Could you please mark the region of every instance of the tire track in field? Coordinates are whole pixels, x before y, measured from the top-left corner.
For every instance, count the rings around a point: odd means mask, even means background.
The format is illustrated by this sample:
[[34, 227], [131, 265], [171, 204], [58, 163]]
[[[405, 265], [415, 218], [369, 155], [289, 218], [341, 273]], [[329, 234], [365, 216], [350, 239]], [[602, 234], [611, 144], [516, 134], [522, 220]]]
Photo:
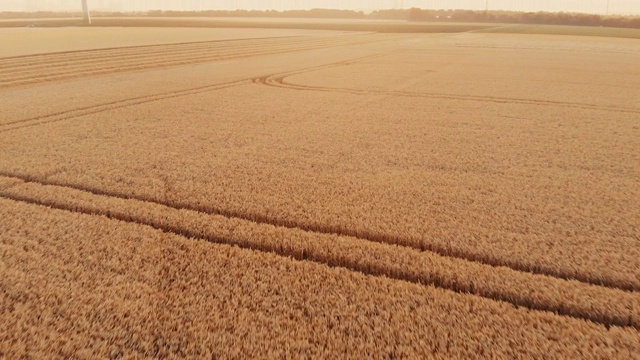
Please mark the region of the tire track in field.
[[[528, 264], [495, 256], [482, 256], [469, 251], [448, 249], [431, 243], [425, 243], [409, 239], [400, 238], [391, 234], [380, 234], [359, 230], [351, 230], [323, 224], [300, 223], [293, 221], [272, 218], [262, 214], [248, 214], [237, 212], [230, 212], [210, 206], [196, 206], [186, 203], [158, 203], [164, 205], [206, 213], [211, 215], [215, 214], [283, 227], [327, 234], [340, 234], [374, 242], [398, 245], [412, 248], [422, 251], [430, 251], [443, 256], [462, 259], [496, 267], [503, 266], [518, 271], [542, 275], [567, 280], [574, 280], [589, 284], [628, 291], [640, 291], [640, 284], [633, 282], [623, 282], [614, 277], [610, 278], [578, 273], [568, 270], [561, 270], [536, 264]], [[27, 119], [12, 123], [15, 127], [4, 128], [0, 127], [0, 133], [31, 126], [70, 119], [124, 107], [171, 98], [190, 95], [252, 83], [269, 83], [274, 75], [223, 84], [219, 84], [163, 94], [130, 99], [57, 113], [32, 119]], [[304, 69], [284, 74], [286, 76], [351, 64], [391, 55], [393, 53], [381, 53], [372, 55]], [[132, 198], [129, 194], [111, 192], [100, 189], [86, 187], [79, 185], [57, 182], [51, 182], [45, 184], [72, 188], [100, 195], [122, 198]], [[0, 176], [16, 177], [28, 182], [32, 180], [29, 176], [25, 177], [0, 171]], [[142, 202], [148, 200], [138, 198]]]
[[0, 79], [0, 87], [6, 88], [31, 84], [101, 75], [134, 71], [154, 69], [176, 66], [235, 59], [264, 55], [268, 55], [316, 49], [321, 48], [318, 46], [306, 46], [294, 48], [288, 47], [271, 48], [262, 50], [258, 49], [251, 49], [251, 51], [241, 52], [206, 54], [194, 56], [180, 54], [175, 56], [162, 57], [158, 59], [153, 59], [137, 58], [131, 61], [125, 59], [111, 62], [102, 62], [96, 68], [92, 62], [83, 65], [60, 67], [52, 71], [48, 67], [46, 70], [29, 73], [11, 74], [11, 76]]
[[190, 42], [114, 47], [66, 51], [24, 55], [9, 57], [0, 57], [0, 69], [19, 67], [26, 67], [33, 65], [52, 64], [74, 60], [80, 60], [100, 58], [105, 59], [129, 55], [156, 54], [166, 54], [168, 49], [178, 51], [185, 51], [207, 49], [217, 49], [244, 48], [257, 45], [272, 45], [317, 42], [356, 41], [360, 39], [383, 39], [390, 38], [378, 34], [368, 33], [366, 34], [332, 35], [320, 36], [290, 36], [259, 38], [217, 40], [200, 42]]
[[293, 46], [307, 46], [338, 45], [342, 42], [349, 43], [348, 39], [329, 39], [325, 38], [307, 39], [273, 43], [265, 42], [220, 45], [214, 46], [201, 46], [194, 48], [180, 48], [176, 45], [168, 45], [162, 49], [150, 51], [138, 51], [119, 54], [114, 54], [117, 50], [110, 51], [103, 54], [90, 53], [77, 59], [65, 58], [58, 60], [45, 59], [29, 64], [22, 62], [14, 66], [3, 69], [4, 76], [13, 75], [15, 79], [17, 75], [33, 74], [44, 69], [49, 69], [53, 66], [66, 70], [94, 65], [96, 61], [104, 62], [108, 60], [111, 66], [142, 59], [156, 60], [157, 55], [161, 55], [161, 59], [166, 62], [173, 59], [190, 59], [196, 57], [200, 59], [208, 57], [227, 56], [235, 54], [239, 51], [257, 52], [267, 50], [274, 50], [289, 48]]
[[[331, 267], [342, 268], [372, 276], [383, 277], [441, 288], [458, 293], [479, 296], [490, 300], [509, 303], [515, 306], [531, 310], [552, 312], [562, 316], [589, 321], [607, 327], [615, 326], [628, 327], [640, 330], [640, 320], [630, 308], [628, 315], [612, 313], [599, 313], [591, 308], [587, 296], [587, 306], [575, 307], [568, 305], [532, 301], [526, 294], [515, 296], [497, 291], [484, 291], [475, 287], [474, 283], [461, 283], [456, 280], [441, 278], [434, 274], [421, 276], [408, 269], [392, 269], [382, 263], [377, 264], [353, 258], [341, 256], [340, 252], [324, 252], [318, 248], [309, 248], [283, 245], [283, 243], [256, 240], [254, 233], [260, 233], [264, 224], [256, 223], [248, 230], [251, 234], [248, 238], [241, 236], [234, 236], [234, 229], [229, 236], [223, 232], [210, 232], [204, 228], [185, 226], [173, 221], [192, 214], [177, 214], [182, 210], [151, 202], [125, 199], [119, 205], [105, 205], [101, 199], [92, 199], [89, 203], [56, 201], [55, 198], [41, 199], [29, 192], [25, 193], [0, 189], [0, 198], [72, 212], [95, 216], [104, 216], [111, 219], [150, 227], [168, 233], [188, 238], [205, 240], [212, 243], [236, 246], [245, 249], [270, 253], [301, 261], [308, 261]], [[159, 213], [164, 214], [162, 219], [146, 213], [144, 207], [154, 206]], [[638, 299], [633, 299], [630, 304], [637, 303]], [[134, 210], [139, 206], [144, 206], [138, 211]], [[553, 280], [558, 285], [562, 280]], [[360, 244], [360, 249], [367, 244]], [[21, 181], [13, 178], [9, 180]]]
[[102, 104], [58, 112], [51, 114], [0, 124], [0, 133], [7, 132], [23, 128], [62, 121], [116, 109], [134, 106], [142, 104], [174, 98], [198, 94], [206, 92], [220, 90], [252, 83], [250, 80], [239, 80], [239, 81], [210, 85], [170, 92], [132, 98], [105, 103]]
[[222, 48], [237, 45], [249, 45], [258, 42], [262, 43], [272, 41], [280, 41], [284, 39], [302, 39], [305, 37], [299, 36], [282, 36], [280, 37], [252, 38], [238, 39], [226, 39], [207, 41], [143, 45], [126, 46], [64, 51], [23, 55], [4, 57], [0, 57], [0, 69], [11, 68], [17, 66], [39, 65], [46, 61], [46, 63], [54, 63], [76, 58], [106, 58], [119, 56], [123, 54], [134, 54], [138, 53], [157, 54], [165, 53], [166, 46], [173, 46], [180, 49], [185, 48], [193, 49], [194, 48], [213, 47]]
[[[424, 244], [417, 246], [411, 241], [394, 237], [390, 235], [380, 235], [358, 230], [354, 231], [321, 226], [311, 229], [309, 224], [296, 224], [295, 227], [323, 233], [335, 233], [367, 239], [374, 241], [413, 247], [423, 251], [427, 250], [441, 255], [480, 263], [493, 266], [504, 266], [517, 271], [527, 272], [567, 280], [574, 280], [589, 284], [628, 291], [640, 291], [640, 283], [634, 282], [622, 282], [614, 277], [610, 278], [577, 273], [569, 270], [564, 271], [536, 264], [526, 264], [508, 259], [502, 259], [498, 257], [480, 257], [472, 252], [458, 251], [438, 247], [432, 244]], [[275, 87], [296, 90], [347, 93], [357, 95], [372, 95], [403, 96], [425, 98], [437, 98], [459, 100], [504, 103], [511, 103], [548, 106], [562, 106], [593, 110], [604, 110], [616, 112], [640, 113], [640, 109], [608, 107], [589, 104], [523, 99], [503, 98], [479, 96], [461, 96], [442, 94], [430, 94], [394, 91], [363, 90], [357, 89], [318, 87], [287, 83], [285, 79], [291, 76], [342, 66], [349, 65], [375, 58], [373, 57], [340, 62], [317, 67], [254, 78], [252, 83]]]
[[[252, 48], [247, 51], [237, 51], [196, 54], [182, 54], [163, 56], [158, 59], [150, 59], [136, 57], [132, 60], [120, 59], [109, 62], [102, 62], [99, 68], [94, 68], [94, 61], [78, 65], [74, 64], [59, 67], [56, 72], [48, 72], [49, 68], [44, 71], [39, 71], [14, 74], [10, 78], [0, 79], [0, 86], [8, 87], [75, 78], [141, 70], [153, 69], [217, 61], [238, 59], [266, 55], [270, 55], [300, 51], [319, 49], [326, 45], [313, 44], [313, 45], [306, 44], [301, 46], [293, 47], [286, 45]], [[331, 44], [331, 47], [341, 45]]]
[[270, 46], [288, 44], [292, 45], [310, 43], [335, 42], [353, 40], [363, 36], [350, 36], [301, 37], [277, 38], [215, 41], [202, 43], [178, 43], [155, 45], [145, 45], [141, 46], [95, 49], [27, 55], [14, 58], [0, 58], [0, 69], [25, 69], [50, 65], [57, 65], [61, 63], [79, 62], [89, 60], [106, 60], [116, 58], [130, 57], [146, 55], [165, 55], [169, 52], [180, 53], [187, 53], [195, 51], [234, 49], [243, 49], [258, 46]]
[[179, 210], [184, 210], [242, 220], [284, 228], [300, 230], [318, 234], [346, 236], [369, 242], [399, 246], [424, 252], [428, 251], [444, 257], [463, 260], [493, 267], [505, 267], [519, 272], [545, 276], [561, 280], [571, 280], [590, 285], [632, 292], [640, 292], [640, 285], [636, 282], [607, 276], [603, 274], [587, 274], [577, 273], [567, 269], [560, 269], [538, 264], [534, 262], [528, 263], [512, 259], [508, 259], [490, 254], [481, 254], [465, 249], [456, 249], [430, 242], [421, 241], [421, 239], [404, 238], [390, 233], [377, 233], [361, 229], [349, 229], [339, 226], [278, 218], [263, 214], [240, 211], [228, 210], [208, 204], [194, 204], [187, 201], [146, 198], [133, 195], [125, 191], [105, 189], [88, 185], [49, 179], [45, 177], [16, 173], [0, 169], [0, 176], [17, 179], [30, 183], [54, 186], [81, 191], [95, 195], [127, 200], [135, 200], [167, 207]]
[[285, 80], [289, 77], [319, 70], [351, 64], [352, 63], [342, 63], [320, 68], [269, 75], [253, 79], [254, 83], [293, 90], [338, 93], [344, 93], [356, 95], [373, 95], [406, 97], [419, 98], [442, 99], [464, 101], [497, 103], [502, 104], [513, 104], [563, 107], [580, 109], [585, 110], [601, 110], [614, 112], [640, 114], [640, 109], [623, 107], [608, 106], [583, 103], [528, 99], [484, 96], [468, 95], [460, 95], [436, 93], [424, 93], [401, 91], [369, 90], [365, 89], [346, 88], [314, 86], [288, 82]]
[[[252, 77], [238, 81], [204, 86], [169, 92], [126, 99], [58, 112], [29, 118], [0, 123], [0, 133], [6, 132], [26, 127], [53, 122], [61, 121], [120, 108], [177, 97], [193, 95], [205, 92], [228, 88], [256, 82]], [[391, 53], [382, 53], [374, 55], [361, 57], [330, 64], [317, 66], [305, 69], [305, 71], [331, 67], [390, 55]]]
[[[36, 83], [146, 69], [151, 69], [216, 61], [311, 50], [342, 46], [357, 45], [387, 40], [385, 36], [342, 35], [338, 36], [316, 38], [288, 39], [275, 41], [265, 41], [249, 43], [225, 43], [221, 45], [216, 43], [210, 47], [199, 45], [195, 48], [183, 47], [179, 44], [167, 45], [151, 48], [146, 47], [142, 49], [134, 48], [128, 52], [123, 53], [117, 49], [74, 53], [56, 54], [50, 55], [54, 62], [48, 63], [48, 55], [36, 55], [34, 60], [30, 63], [28, 57], [22, 58], [16, 63], [3, 64], [0, 58], [0, 66], [5, 66], [0, 74], [0, 88], [5, 88]], [[76, 58], [65, 59], [65, 56], [75, 56]]]

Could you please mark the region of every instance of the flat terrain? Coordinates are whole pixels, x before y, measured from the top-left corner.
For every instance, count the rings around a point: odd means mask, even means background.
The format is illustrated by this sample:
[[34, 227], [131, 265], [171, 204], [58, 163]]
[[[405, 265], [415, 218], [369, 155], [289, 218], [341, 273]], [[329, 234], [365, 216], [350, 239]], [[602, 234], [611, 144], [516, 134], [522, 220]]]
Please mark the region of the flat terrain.
[[15, 42], [0, 57], [0, 358], [120, 356], [253, 358], [257, 357], [502, 358], [640, 358], [640, 67], [640, 43], [634, 39], [465, 32], [424, 34], [297, 30], [129, 28], [70, 28], [43, 33], [41, 29], [0, 29], [0, 38]]
[[[145, 33], [159, 31], [151, 28], [171, 27], [175, 29], [184, 28], [198, 28], [193, 32], [195, 40], [208, 32], [202, 30], [207, 28], [228, 29], [243, 29], [236, 35], [230, 35], [231, 38], [240, 37], [249, 29], [271, 30], [282, 29], [348, 31], [365, 31], [385, 33], [444, 33], [477, 32], [515, 34], [535, 34], [581, 36], [612, 38], [631, 38], [640, 39], [640, 29], [632, 28], [599, 27], [583, 26], [527, 24], [448, 22], [414, 22], [403, 20], [298, 18], [223, 17], [129, 17], [94, 17], [92, 21], [95, 26], [110, 28], [126, 28], [135, 27], [140, 35], [129, 39], [149, 43], [157, 43], [158, 37], [145, 37]], [[14, 18], [0, 19], [0, 28], [11, 28], [32, 27], [49, 29], [63, 27], [74, 27], [83, 25], [80, 17], [68, 17], [66, 18]], [[128, 41], [121, 37], [115, 36], [110, 38], [99, 38], [100, 41]], [[158, 36], [162, 38], [175, 38], [176, 35], [166, 33]], [[14, 36], [7, 40], [14, 40], [12, 45], [16, 44]], [[91, 37], [84, 37], [84, 41], [90, 41]], [[177, 36], [185, 31], [177, 30]], [[49, 36], [43, 33], [42, 37]], [[19, 48], [23, 44], [18, 43]]]
[[7, 57], [45, 53], [96, 49], [96, 47], [103, 48], [126, 47], [149, 45], [222, 41], [246, 39], [285, 37], [336, 35], [336, 31], [307, 30], [299, 30], [294, 33], [288, 30], [272, 29], [221, 29], [199, 28], [176, 28], [169, 30], [161, 28], [143, 27], [134, 29], [119, 27], [106, 28], [102, 27], [85, 28], [81, 31], [76, 27], [35, 27], [33, 28], [8, 28], [0, 30], [0, 41], [3, 45], [0, 49], [0, 57]]
[[640, 29], [634, 28], [593, 27], [587, 26], [550, 25], [538, 25], [534, 24], [526, 25], [503, 25], [481, 30], [483, 32], [495, 33], [528, 34], [566, 35], [581, 36], [603, 37], [612, 38], [631, 38], [640, 39]]

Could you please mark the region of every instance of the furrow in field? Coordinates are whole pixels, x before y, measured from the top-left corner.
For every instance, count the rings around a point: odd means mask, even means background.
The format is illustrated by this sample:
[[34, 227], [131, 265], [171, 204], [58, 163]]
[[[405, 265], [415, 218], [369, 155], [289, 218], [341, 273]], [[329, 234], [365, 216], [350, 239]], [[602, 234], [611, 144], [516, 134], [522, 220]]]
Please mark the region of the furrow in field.
[[[43, 55], [38, 55], [33, 58], [26, 58], [18, 61], [8, 62], [0, 62], [0, 70], [7, 72], [17, 70], [37, 69], [48, 66], [53, 66], [91, 62], [98, 60], [105, 61], [115, 59], [123, 59], [142, 56], [167, 55], [169, 53], [191, 53], [201, 51], [211, 51], [224, 50], [235, 46], [228, 44], [227, 45], [211, 46], [204, 45], [188, 47], [167, 46], [163, 48], [153, 49], [132, 49], [125, 51], [120, 51], [117, 49], [97, 52], [91, 51], [77, 53], [61, 54], [52, 54], [51, 56]], [[246, 43], [235, 45], [238, 48], [254, 46], [261, 43]], [[271, 44], [264, 42], [263, 45]]]
[[278, 74], [266, 77], [255, 79], [254, 82], [270, 86], [285, 88], [295, 90], [309, 91], [336, 92], [358, 95], [372, 95], [395, 96], [423, 98], [446, 99], [462, 101], [485, 102], [508, 104], [516, 104], [546, 106], [571, 107], [572, 108], [592, 110], [604, 110], [613, 112], [632, 113], [640, 114], [640, 109], [580, 103], [542, 100], [482, 96], [444, 94], [438, 93], [423, 93], [400, 91], [391, 91], [330, 87], [314, 86], [288, 82], [284, 79], [302, 73], [297, 71], [296, 73]]
[[338, 46], [343, 44], [330, 44], [311, 43], [294, 46], [287, 44], [264, 46], [256, 46], [240, 51], [233, 49], [218, 52], [202, 51], [191, 53], [174, 53], [157, 57], [146, 57], [140, 56], [119, 58], [109, 61], [104, 61], [98, 58], [85, 62], [66, 63], [62, 66], [54, 67], [46, 65], [39, 69], [28, 69], [23, 72], [20, 68], [17, 72], [3, 74], [0, 78], [0, 84], [9, 84], [32, 79], [41, 79], [45, 76], [70, 76], [79, 77], [103, 72], [108, 73], [113, 70], [128, 71], [132, 69], [153, 68], [196, 63], [218, 60], [224, 60], [268, 54], [276, 54], [284, 52], [299, 51], [321, 48], [325, 46]]
[[[37, 66], [44, 64], [55, 64], [92, 59], [106, 59], [124, 56], [137, 55], [165, 55], [169, 52], [184, 52], [196, 50], [240, 48], [244, 48], [259, 45], [274, 45], [308, 43], [363, 41], [371, 40], [374, 36], [350, 35], [340, 35], [338, 36], [327, 36], [309, 37], [297, 36], [256, 39], [235, 39], [209, 42], [164, 44], [158, 45], [122, 47], [98, 49], [80, 50], [65, 52], [46, 53], [5, 58], [0, 58], [0, 69], [28, 67], [32, 65]], [[381, 36], [374, 37], [380, 39], [385, 37]]]
[[21, 120], [3, 124], [0, 124], [0, 133], [37, 125], [67, 120], [87, 115], [94, 114], [114, 109], [128, 107], [166, 99], [191, 95], [211, 91], [219, 90], [251, 83], [248, 79], [234, 82], [217, 84], [194, 88], [171, 92], [133, 98], [113, 102], [105, 103], [95, 106], [85, 107], [28, 119]]
[[0, 78], [0, 87], [8, 87], [48, 81], [54, 81], [78, 77], [155, 68], [199, 63], [217, 60], [227, 60], [248, 57], [318, 49], [337, 46], [355, 45], [373, 41], [381, 41], [377, 39], [342, 40], [322, 39], [303, 42], [297, 44], [285, 43], [274, 45], [259, 45], [248, 47], [243, 51], [237, 52], [235, 48], [230, 48], [229, 52], [216, 52], [197, 50], [185, 53], [177, 52], [163, 55], [159, 58], [155, 56], [149, 57], [142, 56], [118, 57], [110, 61], [102, 61], [98, 57], [95, 61], [90, 60], [75, 62], [66, 62], [58, 66], [44, 65], [40, 68], [32, 68], [22, 69], [18, 67], [12, 72], [5, 72]]
[[131, 55], [152, 54], [165, 54], [167, 50], [176, 51], [186, 51], [196, 49], [221, 49], [233, 47], [251, 46], [257, 44], [279, 43], [286, 39], [290, 42], [295, 41], [310, 40], [306, 37], [293, 36], [291, 37], [257, 38], [251, 39], [236, 39], [200, 42], [173, 43], [167, 44], [115, 47], [111, 48], [104, 48], [45, 53], [0, 58], [0, 69], [20, 67], [38, 66], [44, 64], [55, 64], [63, 62], [99, 58], [108, 58]]
[[27, 72], [49, 67], [54, 67], [58, 68], [81, 64], [94, 63], [98, 61], [104, 62], [114, 60], [120, 61], [148, 57], [154, 57], [160, 55], [164, 58], [180, 55], [194, 55], [219, 51], [235, 51], [239, 50], [268, 48], [280, 46], [325, 45], [334, 44], [349, 43], [357, 40], [354, 39], [309, 38], [285, 41], [281, 40], [274, 42], [268, 42], [242, 43], [238, 44], [232, 43], [226, 43], [222, 45], [189, 47], [187, 48], [169, 45], [163, 48], [149, 50], [145, 49], [125, 52], [120, 52], [116, 49], [99, 53], [91, 52], [84, 54], [77, 54], [73, 56], [49, 59], [45, 56], [42, 56], [32, 62], [27, 61], [19, 62], [10, 66], [1, 67], [4, 74], [14, 73], [23, 71]]
[[[637, 278], [621, 272], [610, 272], [595, 268], [591, 271], [581, 267], [575, 267], [570, 263], [539, 262], [542, 258], [534, 256], [530, 257], [515, 257], [505, 256], [505, 252], [493, 252], [490, 248], [485, 250], [473, 247], [457, 246], [452, 246], [450, 242], [446, 241], [447, 237], [440, 239], [431, 239], [410, 233], [399, 234], [382, 229], [374, 230], [366, 226], [350, 227], [332, 225], [330, 221], [323, 221], [293, 220], [272, 215], [268, 212], [260, 213], [254, 213], [244, 210], [229, 211], [229, 207], [218, 204], [196, 204], [188, 200], [174, 200], [170, 202], [157, 198], [151, 200], [171, 206], [215, 214], [221, 214], [285, 227], [296, 228], [323, 233], [338, 233], [362, 238], [372, 241], [405, 246], [420, 250], [430, 250], [445, 256], [450, 256], [495, 266], [506, 266], [515, 270], [547, 275], [564, 279], [574, 279], [587, 283], [632, 291], [640, 289]], [[111, 187], [106, 188], [96, 183], [89, 185], [70, 180], [49, 180], [42, 177], [39, 181], [45, 183], [72, 187], [96, 193], [125, 198], [130, 198], [134, 196], [130, 190]], [[6, 175], [22, 177], [27, 180], [31, 179], [28, 175], [5, 172]], [[139, 195], [138, 200], [146, 201], [151, 199]], [[63, 117], [57, 121], [67, 118]]]
[[479, 253], [475, 250], [462, 247], [453, 248], [443, 243], [421, 239], [406, 238], [396, 234], [375, 232], [364, 229], [349, 229], [329, 224], [315, 223], [311, 224], [293, 220], [274, 218], [267, 215], [240, 211], [232, 211], [222, 208], [217, 208], [209, 204], [194, 204], [187, 201], [175, 200], [163, 200], [133, 196], [130, 191], [122, 190], [104, 189], [79, 183], [72, 183], [50, 179], [40, 176], [17, 174], [5, 171], [0, 171], [0, 176], [11, 177], [44, 185], [53, 185], [91, 193], [96, 195], [150, 202], [169, 207], [238, 219], [277, 226], [283, 228], [296, 229], [321, 234], [336, 234], [353, 237], [376, 243], [400, 246], [419, 251], [429, 251], [445, 257], [454, 258], [495, 267], [506, 267], [516, 271], [547, 276], [563, 280], [572, 280], [592, 285], [627, 291], [638, 291], [639, 287], [630, 277], [622, 278], [600, 273], [580, 273], [568, 268], [558, 266], [554, 267], [539, 264], [533, 259], [526, 261], [522, 259], [509, 259], [490, 252]]
[[84, 191], [34, 182], [26, 182], [9, 177], [6, 181], [20, 181], [17, 185], [0, 190], [0, 197], [80, 213], [104, 216], [122, 221], [147, 225], [166, 232], [192, 238], [205, 239], [214, 243], [233, 245], [252, 250], [274, 253], [282, 256], [324, 264], [333, 267], [340, 267], [374, 276], [380, 276], [438, 287], [461, 293], [466, 293], [539, 311], [547, 311], [604, 325], [640, 328], [640, 298], [637, 294], [539, 275], [524, 273], [501, 267], [493, 267], [464, 260], [446, 257], [430, 252], [422, 252], [415, 249], [372, 242], [354, 237], [332, 234], [318, 234], [299, 229], [286, 228], [240, 219], [182, 209], [151, 202], [98, 195]]
[[371, 38], [394, 38], [382, 34], [370, 33], [362, 33], [358, 34], [314, 36], [286, 36], [259, 38], [235, 39], [229, 39], [208, 41], [142, 45], [65, 51], [23, 55], [7, 57], [0, 57], [0, 69], [28, 64], [32, 61], [36, 64], [44, 62], [54, 62], [67, 61], [71, 59], [81, 59], [86, 57], [99, 58], [118, 56], [123, 54], [142, 53], [155, 53], [164, 54], [169, 50], [176, 50], [199, 48], [223, 48], [245, 46], [251, 46], [256, 44], [283, 43], [292, 43], [308, 41], [339, 41], [351, 39], [357, 40]]
[[286, 357], [292, 353], [318, 358], [351, 357], [380, 354], [396, 358], [427, 358], [431, 356], [453, 358], [535, 358], [544, 354], [551, 358], [635, 358], [640, 350], [640, 332], [631, 328], [605, 327], [589, 322], [521, 308], [473, 296], [381, 277], [368, 276], [342, 268], [286, 258], [277, 255], [189, 239], [137, 224], [49, 208], [0, 198], [0, 253], [6, 255], [0, 263], [0, 286], [4, 291], [0, 304], [9, 311], [0, 312], [0, 334], [3, 354], [10, 358], [71, 358], [86, 354], [97, 357], [152, 358], [164, 357], [199, 358], [234, 356], [241, 358]]
[[[235, 86], [259, 81], [256, 79], [248, 79], [235, 82], [218, 84], [186, 89], [183, 90], [127, 99], [119, 101], [100, 104], [92, 106], [68, 110], [31, 118], [16, 120], [0, 123], [0, 133], [21, 128], [27, 123], [34, 123], [29, 126], [75, 118], [85, 115], [98, 113], [116, 108], [124, 107], [181, 96], [191, 95], [213, 90], [225, 88], [229, 85]], [[336, 63], [309, 68], [308, 70], [331, 67], [341, 64], [358, 62], [386, 56], [391, 53], [384, 53], [374, 55], [361, 57]], [[23, 124], [19, 126], [13, 126], [18, 124]]]
[[[503, 253], [497, 254], [489, 249], [479, 249], [461, 246], [452, 247], [447, 241], [443, 241], [426, 238], [410, 233], [400, 235], [383, 229], [374, 230], [366, 225], [357, 228], [332, 225], [331, 221], [300, 220], [294, 221], [286, 217], [274, 217], [270, 212], [258, 213], [251, 213], [242, 209], [230, 213], [228, 205], [202, 204], [195, 205], [186, 200], [182, 201], [177, 200], [170, 203], [163, 202], [171, 206], [212, 213], [218, 213], [281, 226], [325, 233], [339, 233], [364, 238], [368, 240], [405, 246], [420, 250], [431, 250], [445, 256], [452, 256], [495, 266], [507, 266], [519, 271], [524, 271], [567, 279], [577, 279], [584, 282], [632, 291], [640, 289], [637, 279], [620, 272], [607, 274], [599, 269], [588, 271], [583, 268], [576, 269], [569, 263], [556, 264], [547, 262], [543, 265], [539, 264], [540, 257], [508, 257]], [[57, 185], [71, 186], [98, 193], [130, 198], [132, 191], [112, 187], [106, 190], [98, 184], [87, 185], [71, 181], [71, 182], [57, 181]], [[338, 63], [343, 64], [354, 63], [355, 59]], [[315, 69], [333, 65], [324, 65]], [[138, 200], [150, 200], [142, 197]], [[265, 76], [264, 81], [269, 78]]]
[[163, 200], [133, 196], [130, 191], [123, 190], [105, 189], [84, 184], [61, 181], [39, 176], [12, 173], [7, 171], [0, 171], [0, 176], [14, 178], [43, 185], [51, 185], [86, 192], [100, 196], [149, 202], [164, 206], [182, 210], [193, 211], [210, 215], [216, 215], [280, 227], [329, 235], [337, 234], [360, 239], [366, 241], [409, 248], [418, 251], [428, 251], [444, 257], [453, 258], [493, 267], [505, 267], [518, 272], [541, 275], [562, 280], [570, 280], [590, 285], [633, 292], [640, 290], [640, 286], [630, 277], [623, 278], [607, 274], [601, 270], [591, 273], [580, 273], [569, 267], [544, 265], [536, 262], [535, 259], [511, 259], [492, 252], [479, 252], [475, 249], [460, 247], [453, 248], [444, 244], [428, 240], [402, 236], [388, 232], [371, 231], [366, 229], [353, 229], [321, 223], [309, 223], [293, 220], [278, 218], [263, 214], [238, 211], [232, 211], [209, 204], [194, 204], [188, 201], [176, 200]]

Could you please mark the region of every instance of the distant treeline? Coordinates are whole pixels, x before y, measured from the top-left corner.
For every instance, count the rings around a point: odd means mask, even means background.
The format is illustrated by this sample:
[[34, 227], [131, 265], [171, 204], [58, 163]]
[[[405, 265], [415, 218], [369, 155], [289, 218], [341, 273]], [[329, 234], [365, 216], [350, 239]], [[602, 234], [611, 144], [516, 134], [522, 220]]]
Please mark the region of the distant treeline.
[[231, 11], [217, 10], [195, 11], [168, 11], [156, 10], [147, 12], [147, 15], [153, 17], [192, 17], [196, 16], [213, 17], [248, 17], [293, 18], [325, 18], [348, 19], [365, 19], [369, 16], [362, 12], [348, 10], [326, 9], [313, 9], [311, 10], [294, 10], [284, 11], [268, 10], [264, 11], [254, 10], [237, 10]]
[[[615, 27], [632, 28], [640, 28], [640, 17], [622, 16], [606, 16], [590, 14], [574, 13], [526, 12], [494, 11], [448, 10], [427, 10], [415, 8], [400, 10], [379, 10], [368, 14], [358, 11], [345, 10], [323, 9], [280, 11], [272, 10], [265, 11], [249, 10], [224, 11], [220, 10], [194, 11], [168, 11], [156, 10], [145, 12], [126, 13], [118, 12], [91, 12], [94, 17], [106, 16], [113, 17], [143, 16], [154, 17], [234, 17], [253, 18], [257, 17], [270, 18], [324, 18], [347, 19], [370, 19], [403, 20], [415, 22], [459, 22], [492, 23], [536, 24]], [[7, 12], [0, 12], [0, 18], [56, 18], [74, 16], [78, 17], [79, 13], [37, 12], [28, 13]]]
[[406, 18], [411, 21], [430, 21], [473, 22], [502, 23], [527, 24], [563, 25], [586, 26], [599, 26], [633, 28], [640, 28], [640, 17], [601, 16], [601, 15], [577, 13], [524, 12], [492, 11], [448, 10], [424, 10], [415, 8], [406, 11]]

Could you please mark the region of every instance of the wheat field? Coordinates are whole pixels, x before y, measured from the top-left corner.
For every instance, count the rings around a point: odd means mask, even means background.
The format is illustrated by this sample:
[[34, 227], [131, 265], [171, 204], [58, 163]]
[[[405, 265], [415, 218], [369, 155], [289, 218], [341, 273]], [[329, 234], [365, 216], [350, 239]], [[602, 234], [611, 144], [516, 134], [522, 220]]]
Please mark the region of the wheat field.
[[426, 34], [272, 29], [72, 28], [50, 29], [0, 28], [0, 39], [10, 45], [0, 51], [0, 358], [178, 357], [201, 358], [640, 358], [640, 75], [638, 39], [463, 32]]

